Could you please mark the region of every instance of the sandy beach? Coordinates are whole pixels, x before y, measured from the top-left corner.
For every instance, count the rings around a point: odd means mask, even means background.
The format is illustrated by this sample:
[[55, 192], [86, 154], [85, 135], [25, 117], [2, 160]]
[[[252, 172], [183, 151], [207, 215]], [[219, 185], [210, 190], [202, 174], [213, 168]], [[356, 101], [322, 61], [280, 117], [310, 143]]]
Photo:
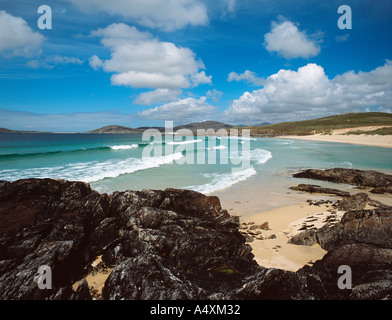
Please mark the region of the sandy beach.
[[[247, 243], [252, 247], [252, 251], [258, 264], [265, 267], [282, 269], [290, 271], [296, 271], [306, 265], [311, 264], [323, 257], [327, 252], [321, 248], [318, 244], [311, 246], [305, 246], [289, 244], [288, 242], [291, 237], [302, 231], [301, 228], [320, 228], [326, 223], [326, 219], [334, 219], [338, 223], [345, 212], [333, 209], [332, 203], [343, 198], [324, 194], [310, 194], [302, 192], [294, 192], [287, 193], [283, 189], [280, 195], [282, 206], [269, 210], [261, 211], [257, 211], [257, 203], [261, 204], [262, 199], [249, 198], [249, 195], [255, 196], [250, 188], [243, 187], [242, 190], [237, 190], [235, 199], [226, 197], [222, 197], [221, 201], [224, 208], [236, 208], [229, 212], [234, 215], [238, 214], [242, 223], [241, 228], [242, 232], [253, 228], [251, 238], [254, 238]], [[345, 185], [339, 185], [341, 190], [349, 191], [352, 195], [362, 192], [368, 193], [369, 197], [382, 203], [392, 206], [392, 197], [389, 195], [378, 195], [372, 194], [367, 190], [361, 190], [349, 188]], [[257, 226], [268, 224], [267, 230], [258, 228]], [[313, 205], [318, 202], [325, 204]], [[370, 205], [365, 209], [371, 209]], [[263, 240], [257, 238], [261, 236]], [[240, 214], [244, 212], [248, 214]]]
[[364, 145], [380, 147], [392, 148], [392, 135], [382, 136], [384, 135], [345, 135], [334, 133], [330, 135], [326, 135], [318, 134], [306, 136], [283, 136], [277, 138], [294, 139], [307, 140], [327, 142], [345, 143], [352, 144]]

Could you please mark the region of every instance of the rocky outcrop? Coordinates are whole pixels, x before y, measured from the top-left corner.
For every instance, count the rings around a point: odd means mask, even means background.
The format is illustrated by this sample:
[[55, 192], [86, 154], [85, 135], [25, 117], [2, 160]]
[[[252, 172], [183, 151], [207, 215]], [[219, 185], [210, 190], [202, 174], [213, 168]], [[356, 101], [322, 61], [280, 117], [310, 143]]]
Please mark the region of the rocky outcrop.
[[[88, 300], [98, 296], [104, 299], [310, 299], [377, 299], [390, 298], [392, 273], [391, 220], [392, 212], [385, 209], [355, 211], [348, 213], [337, 227], [316, 231], [317, 239], [329, 252], [323, 259], [296, 272], [265, 268], [257, 265], [245, 238], [240, 232], [239, 218], [230, 216], [220, 205], [219, 199], [191, 191], [171, 189], [116, 192], [111, 195], [97, 193], [86, 183], [44, 179], [29, 179], [12, 182], [0, 182], [0, 299], [51, 299]], [[92, 290], [88, 277], [98, 256], [102, 268], [108, 271], [102, 291], [99, 295]], [[343, 264], [353, 267], [353, 290], [341, 290], [337, 287], [338, 267]], [[38, 284], [39, 266], [49, 266], [52, 272], [52, 288], [40, 289]], [[267, 224], [251, 230], [267, 228]]]
[[[86, 298], [85, 282], [75, 293], [70, 289], [71, 285], [85, 276], [91, 263], [98, 255], [102, 255], [102, 261], [113, 269], [102, 292], [104, 299], [186, 299], [207, 298], [219, 292], [230, 292], [229, 288], [237, 281], [240, 275], [251, 272], [256, 267], [251, 250], [238, 230], [239, 220], [221, 209], [219, 199], [215, 197], [207, 197], [194, 191], [169, 189], [163, 191], [117, 192], [110, 196], [97, 193], [84, 183], [44, 179], [31, 179], [12, 182], [1, 182], [0, 191], [0, 299], [36, 299], [57, 298], [68, 299], [80, 297]], [[51, 290], [40, 290], [35, 281], [38, 269], [42, 265], [50, 266], [53, 277], [53, 286]]]
[[318, 185], [306, 184], [300, 184], [297, 186], [295, 186], [288, 188], [295, 191], [299, 191], [311, 193], [316, 193], [327, 194], [336, 195], [341, 197], [345, 197], [350, 196], [349, 192], [342, 191], [337, 189], [322, 187]]
[[365, 193], [359, 193], [345, 198], [341, 200], [337, 201], [336, 205], [338, 209], [345, 211], [360, 210], [364, 209], [367, 204], [370, 200], [368, 195]]
[[305, 275], [309, 281], [309, 273], [316, 281], [315, 286], [311, 291], [318, 293], [319, 297], [324, 298], [330, 297], [334, 287], [327, 288], [337, 279], [333, 276], [341, 265], [345, 265], [351, 267], [353, 285], [352, 290], [341, 290], [333, 293], [337, 298], [348, 299], [392, 299], [391, 279], [392, 273], [392, 210], [375, 209], [373, 210], [360, 210], [347, 212], [339, 223], [332, 226], [328, 224], [317, 230], [307, 230], [297, 235], [290, 240], [291, 244], [310, 245], [317, 243], [328, 252], [321, 260], [317, 261], [312, 267], [306, 266], [297, 272], [298, 275]]
[[299, 172], [293, 175], [294, 177], [299, 178], [303, 178], [327, 181], [338, 183], [342, 183], [346, 184], [353, 185], [360, 187], [365, 187], [374, 188], [373, 191], [379, 193], [383, 191], [390, 192], [385, 190], [390, 190], [392, 185], [392, 175], [385, 174], [377, 171], [369, 170], [348, 169], [344, 168], [333, 168], [324, 170], [310, 169]]

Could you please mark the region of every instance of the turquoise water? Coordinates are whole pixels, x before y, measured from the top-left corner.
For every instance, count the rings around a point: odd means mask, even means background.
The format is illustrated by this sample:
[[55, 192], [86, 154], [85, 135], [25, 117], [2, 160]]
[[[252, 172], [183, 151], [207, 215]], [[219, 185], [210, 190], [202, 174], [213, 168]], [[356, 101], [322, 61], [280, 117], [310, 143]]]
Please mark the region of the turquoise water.
[[188, 141], [161, 141], [155, 140], [143, 141], [141, 135], [81, 134], [0, 134], [0, 180], [14, 181], [25, 178], [58, 178], [70, 180], [78, 180], [88, 182], [96, 190], [109, 193], [118, 190], [163, 189], [169, 187], [191, 189], [206, 193], [211, 193], [229, 188], [237, 184], [245, 183], [250, 179], [260, 181], [260, 185], [266, 187], [274, 183], [277, 176], [284, 177], [299, 169], [310, 168], [329, 168], [336, 167], [366, 169], [373, 169], [386, 172], [392, 171], [392, 149], [335, 143], [268, 138], [235, 139], [210, 137], [182, 137]]

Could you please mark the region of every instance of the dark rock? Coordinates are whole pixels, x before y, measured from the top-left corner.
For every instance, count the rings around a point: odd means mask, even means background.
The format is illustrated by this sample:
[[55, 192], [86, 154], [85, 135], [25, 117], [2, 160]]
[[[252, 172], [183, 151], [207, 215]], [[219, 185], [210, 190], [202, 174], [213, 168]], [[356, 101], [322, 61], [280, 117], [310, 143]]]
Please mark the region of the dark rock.
[[[93, 191], [87, 184], [60, 180], [38, 179], [28, 179], [10, 183], [0, 182], [0, 299], [22, 300], [27, 299], [89, 300], [92, 296], [85, 278], [97, 256], [102, 256], [102, 264], [112, 269], [102, 292], [103, 299], [335, 299], [382, 299], [391, 297], [390, 282], [392, 278], [392, 209], [385, 208], [351, 211], [345, 214], [340, 222], [332, 227], [329, 223], [319, 230], [310, 230], [298, 237], [304, 243], [310, 243], [315, 239], [328, 253], [320, 260], [295, 272], [264, 268], [257, 265], [245, 238], [239, 231], [239, 218], [230, 216], [226, 210], [222, 210], [218, 198], [206, 196], [193, 191], [172, 189], [117, 192], [110, 196]], [[341, 290], [337, 287], [338, 267], [344, 263], [353, 269], [353, 290]], [[38, 268], [44, 265], [50, 267], [53, 275], [52, 289], [39, 289], [37, 282]], [[77, 290], [73, 292], [72, 285], [81, 280]], [[248, 230], [251, 225], [243, 226], [241, 230]]]
[[299, 178], [303, 178], [327, 181], [338, 183], [342, 183], [346, 184], [353, 185], [360, 187], [383, 188], [388, 187], [392, 185], [392, 175], [390, 175], [375, 171], [371, 170], [345, 169], [347, 168], [335, 168], [323, 170], [311, 169], [302, 171], [293, 175], [294, 177]]
[[305, 192], [314, 193], [331, 194], [339, 196], [344, 197], [350, 196], [350, 193], [336, 189], [331, 188], [327, 188], [316, 185], [306, 184], [298, 184], [300, 185], [294, 187], [290, 187], [291, 190], [297, 191], [301, 191]]
[[308, 246], [312, 246], [317, 243], [316, 231], [314, 230], [306, 230], [302, 232], [298, 234], [297, 234], [291, 238], [288, 242], [290, 244], [301, 245]]
[[360, 210], [364, 209], [369, 199], [368, 195], [365, 193], [358, 193], [358, 194], [348, 197], [342, 200], [338, 201], [336, 205], [338, 209], [346, 211], [359, 210]]
[[318, 242], [325, 250], [330, 251], [344, 244], [359, 243], [377, 246], [377, 247], [392, 248], [392, 240], [391, 236], [392, 232], [392, 210], [373, 209], [375, 210], [367, 210], [351, 211], [344, 214], [340, 223], [335, 225], [331, 228], [327, 225], [323, 226], [317, 233]]
[[89, 286], [86, 280], [84, 279], [79, 285], [73, 297], [71, 298], [74, 300], [92, 300], [92, 297], [90, 293]]
[[376, 194], [381, 194], [388, 193], [392, 194], [392, 184], [387, 185], [389, 186], [379, 187], [374, 188], [369, 192]]
[[275, 234], [273, 234], [271, 235], [266, 238], [267, 240], [276, 239], [277, 238]]
[[268, 222], [265, 222], [263, 223], [258, 227], [263, 230], [268, 230], [269, 229], [269, 225]]
[[[240, 273], [248, 273], [257, 268], [250, 247], [245, 243], [245, 239], [239, 232], [239, 217], [231, 217], [227, 211], [221, 209], [219, 199], [188, 190], [167, 189], [163, 191], [146, 190], [135, 192], [117, 192], [110, 196], [99, 194], [83, 183], [44, 179], [31, 179], [2, 184], [0, 188], [0, 214], [7, 219], [1, 219], [0, 250], [0, 299], [90, 299], [87, 283], [81, 284], [76, 292], [70, 295], [68, 290], [76, 280], [82, 279], [90, 264], [98, 255], [102, 255], [103, 263], [114, 267], [103, 292], [104, 297], [112, 299], [123, 298], [129, 299], [146, 298], [168, 299], [173, 298], [199, 298], [217, 294], [224, 296], [240, 278]], [[38, 269], [42, 265], [50, 266], [53, 276], [53, 289], [41, 291], [35, 281]], [[232, 276], [211, 270], [223, 265], [229, 265], [240, 272]], [[122, 277], [128, 278], [129, 282], [123, 282]], [[142, 286], [136, 286], [141, 281]]]

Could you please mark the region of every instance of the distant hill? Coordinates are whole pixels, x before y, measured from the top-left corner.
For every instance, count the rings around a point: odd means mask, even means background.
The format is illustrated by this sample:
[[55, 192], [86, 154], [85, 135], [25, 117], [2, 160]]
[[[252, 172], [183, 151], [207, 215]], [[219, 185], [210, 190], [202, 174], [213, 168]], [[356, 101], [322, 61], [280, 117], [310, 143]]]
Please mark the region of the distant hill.
[[143, 132], [141, 131], [143, 130], [136, 129], [118, 125], [110, 125], [95, 130], [89, 131], [86, 133], [101, 134], [109, 133], [112, 134], [125, 134], [123, 133], [130, 134], [135, 134]]
[[0, 128], [0, 133], [37, 133], [37, 131], [26, 131], [12, 130], [4, 128]]
[[[111, 126], [106, 126], [102, 128], [86, 132], [89, 133], [99, 134], [108, 133], [127, 133], [134, 134], [141, 133], [148, 129], [156, 129], [162, 132], [166, 131], [164, 127], [145, 127], [131, 128], [123, 126], [115, 125], [109, 125]], [[186, 129], [191, 130], [194, 134], [199, 129], [212, 129], [216, 130], [221, 129], [229, 129], [233, 127], [233, 126], [219, 122], [215, 121], [203, 121], [205, 122], [200, 122], [183, 125], [177, 126], [173, 128], [174, 132], [180, 129]]]
[[262, 122], [264, 123], [255, 124], [254, 127], [258, 127], [262, 126], [271, 125], [271, 123], [267, 122]]
[[[289, 135], [309, 135], [317, 133], [328, 134], [332, 132], [332, 130], [350, 128], [369, 126], [392, 126], [392, 114], [388, 113], [374, 112], [368, 112], [366, 113], [350, 113], [332, 116], [311, 120], [292, 122], [287, 122], [250, 128], [251, 130], [251, 134], [255, 136], [266, 136]], [[385, 131], [378, 131], [385, 134], [390, 134], [388, 129]], [[371, 132], [366, 133], [371, 135]]]
[[180, 129], [186, 129], [190, 130], [195, 133], [199, 129], [203, 129], [207, 130], [208, 129], [212, 129], [216, 131], [220, 129], [227, 129], [234, 128], [232, 127], [234, 126], [215, 121], [202, 121], [204, 122], [190, 123], [192, 124], [182, 125], [174, 127], [174, 131], [176, 131]]

